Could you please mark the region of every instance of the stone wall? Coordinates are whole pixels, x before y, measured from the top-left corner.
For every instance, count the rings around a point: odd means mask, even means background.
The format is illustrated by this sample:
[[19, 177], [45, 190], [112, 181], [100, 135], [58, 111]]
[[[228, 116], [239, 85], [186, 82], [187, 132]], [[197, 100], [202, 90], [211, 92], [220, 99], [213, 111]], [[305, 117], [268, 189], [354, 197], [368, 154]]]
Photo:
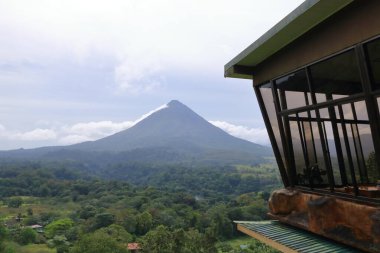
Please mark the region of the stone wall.
[[322, 196], [315, 194], [304, 193], [294, 190], [282, 189], [273, 192], [269, 200], [270, 215], [275, 218], [281, 221], [329, 238], [345, 244], [350, 245], [369, 252], [380, 252], [380, 208], [361, 204], [329, 196]]

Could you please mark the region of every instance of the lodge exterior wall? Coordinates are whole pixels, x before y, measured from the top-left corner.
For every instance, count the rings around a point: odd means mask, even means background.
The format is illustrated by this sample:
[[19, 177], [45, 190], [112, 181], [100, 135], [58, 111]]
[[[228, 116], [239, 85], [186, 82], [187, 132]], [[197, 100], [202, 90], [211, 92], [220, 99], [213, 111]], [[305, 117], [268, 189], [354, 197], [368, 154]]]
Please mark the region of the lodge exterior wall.
[[280, 76], [328, 56], [372, 38], [380, 34], [380, 20], [379, 16], [380, 10], [380, 1], [372, 0], [355, 1], [351, 4], [299, 38], [289, 45], [257, 66], [255, 67], [254, 80], [254, 84], [257, 85], [276, 77]]
[[292, 225], [335, 240], [345, 244], [353, 246], [367, 252], [380, 252], [380, 208], [372, 206], [364, 205], [340, 199], [334, 197], [320, 196], [315, 194], [303, 193], [296, 190], [281, 189], [273, 192], [269, 201], [270, 216], [281, 221]]

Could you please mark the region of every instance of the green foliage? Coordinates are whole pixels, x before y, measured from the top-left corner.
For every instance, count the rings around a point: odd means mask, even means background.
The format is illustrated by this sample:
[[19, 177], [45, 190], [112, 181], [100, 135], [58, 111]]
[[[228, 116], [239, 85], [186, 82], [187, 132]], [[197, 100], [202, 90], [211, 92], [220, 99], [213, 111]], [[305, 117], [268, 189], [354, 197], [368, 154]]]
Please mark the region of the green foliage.
[[56, 235], [62, 235], [70, 229], [74, 224], [74, 223], [71, 219], [67, 218], [62, 218], [64, 219], [59, 219], [54, 221], [46, 226], [45, 229], [45, 234], [48, 238], [52, 238]]
[[151, 229], [152, 225], [152, 216], [150, 213], [145, 211], [141, 214], [137, 216], [137, 218], [136, 233], [139, 235], [143, 235], [145, 234]]
[[94, 206], [90, 205], [85, 205], [87, 206], [82, 207], [79, 212], [79, 217], [83, 219], [87, 219], [95, 216], [97, 212], [96, 208]]
[[216, 253], [217, 251], [214, 245], [215, 240], [210, 238], [207, 234], [205, 235], [201, 234], [195, 230], [191, 230], [187, 232], [181, 229], [172, 232], [166, 227], [161, 225], [154, 229], [150, 231], [143, 237], [142, 242], [142, 247], [144, 250], [144, 252], [155, 253], [171, 253], [173, 252], [190, 253], [196, 252], [201, 253]]
[[366, 161], [366, 165], [370, 182], [377, 183], [377, 180], [380, 180], [380, 164], [378, 167], [376, 160], [375, 152], [371, 152], [368, 157]]
[[55, 235], [52, 239], [48, 240], [48, 242], [47, 243], [49, 247], [53, 248], [53, 247], [57, 248], [57, 253], [61, 253], [68, 252], [70, 244], [66, 237], [67, 236], [61, 235]]
[[208, 229], [209, 233], [215, 237], [219, 239], [224, 239], [231, 238], [233, 234], [233, 226], [231, 221], [228, 217], [228, 210], [226, 206], [224, 205], [218, 205], [209, 210], [209, 214], [211, 218], [211, 225]]
[[270, 247], [251, 237], [247, 236], [241, 236], [243, 237], [239, 237], [226, 241], [217, 243], [217, 248], [219, 252], [238, 253], [278, 253], [280, 252]]
[[110, 236], [118, 242], [121, 243], [128, 243], [133, 242], [133, 236], [125, 230], [122, 226], [114, 224], [111, 225], [100, 229], [95, 232], [99, 233], [103, 233], [106, 235]]
[[7, 201], [8, 207], [13, 208], [19, 208], [23, 203], [22, 199], [19, 197], [11, 197], [13, 198], [9, 198]]
[[[23, 216], [22, 225], [45, 224], [45, 234], [38, 234], [37, 243], [47, 243], [59, 252], [68, 252], [70, 246], [73, 252], [125, 252], [125, 243], [139, 241], [146, 247], [145, 252], [156, 252], [153, 246], [164, 252], [176, 252], [187, 253], [194, 252], [207, 253], [216, 252], [215, 244], [217, 240], [224, 241], [236, 235], [231, 222], [236, 219], [244, 220], [264, 218], [267, 211], [267, 201], [271, 187], [278, 183], [276, 173], [264, 174], [265, 169], [271, 170], [270, 165], [254, 167], [250, 166], [228, 167], [216, 167], [190, 168], [169, 166], [165, 168], [157, 167], [148, 168], [137, 165], [125, 169], [125, 165], [120, 165], [121, 171], [111, 173], [118, 176], [129, 170], [130, 181], [135, 181], [136, 185], [121, 181], [86, 179], [74, 176], [64, 179], [58, 178], [54, 170], [30, 167], [5, 169], [0, 165], [0, 196], [10, 199], [8, 193], [21, 196], [25, 203], [17, 210], [10, 210], [13, 214], [5, 214], [13, 217], [18, 213]], [[67, 169], [60, 177], [71, 174]], [[20, 224], [16, 224], [11, 230], [15, 232]], [[40, 185], [47, 189], [43, 195]], [[9, 240], [16, 240], [12, 233]], [[105, 251], [96, 251], [98, 247]], [[117, 251], [106, 251], [111, 248]], [[138, 170], [132, 172], [133, 167]]]
[[109, 213], [100, 213], [95, 216], [95, 229], [102, 228], [102, 227], [106, 227], [114, 223], [115, 221], [115, 216], [113, 214]]
[[33, 229], [29, 228], [25, 228], [20, 230], [19, 234], [17, 234], [16, 239], [16, 240], [19, 244], [24, 245], [35, 242], [37, 237], [37, 234]]
[[98, 231], [91, 234], [88, 234], [84, 236], [75, 244], [70, 253], [127, 253], [126, 247], [118, 243], [115, 239], [110, 236]]
[[0, 252], [4, 252], [5, 251], [4, 240], [7, 238], [8, 234], [8, 230], [0, 223]]

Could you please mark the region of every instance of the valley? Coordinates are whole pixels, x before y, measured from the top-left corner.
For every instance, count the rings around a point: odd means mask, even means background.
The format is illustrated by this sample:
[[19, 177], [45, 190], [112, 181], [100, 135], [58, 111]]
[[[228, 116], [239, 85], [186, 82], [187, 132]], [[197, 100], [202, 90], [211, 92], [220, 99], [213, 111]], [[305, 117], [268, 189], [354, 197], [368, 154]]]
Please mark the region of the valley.
[[[26, 252], [89, 253], [128, 252], [128, 244], [135, 243], [146, 252], [156, 253], [189, 252], [209, 253], [228, 252], [274, 252], [273, 250], [253, 240], [241, 237], [233, 225], [233, 220], [260, 220], [266, 217], [269, 194], [274, 189], [280, 187], [280, 177], [270, 148], [234, 137], [211, 124], [179, 101], [174, 100], [140, 119], [134, 126], [98, 140], [66, 146], [43, 147], [34, 149], [22, 149], [0, 152], [0, 226], [1, 242], [0, 253]], [[237, 246], [239, 240], [244, 241]]]

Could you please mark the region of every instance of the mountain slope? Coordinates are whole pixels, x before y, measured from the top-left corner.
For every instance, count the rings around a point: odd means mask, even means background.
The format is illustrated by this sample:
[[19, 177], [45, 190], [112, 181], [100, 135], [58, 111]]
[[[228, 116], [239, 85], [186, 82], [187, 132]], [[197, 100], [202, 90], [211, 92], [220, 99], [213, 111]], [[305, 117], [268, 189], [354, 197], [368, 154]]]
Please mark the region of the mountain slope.
[[232, 136], [211, 124], [194, 112], [189, 108], [178, 101], [174, 100], [161, 109], [139, 122], [134, 126], [128, 129], [96, 141], [82, 143], [70, 146], [70, 148], [89, 151], [126, 151], [139, 148], [168, 147], [180, 150], [200, 150], [205, 149], [228, 150], [237, 150], [246, 152], [253, 151], [260, 153], [268, 154], [268, 148]]
[[232, 136], [211, 124], [179, 101], [174, 100], [143, 118], [130, 128], [99, 140], [59, 147], [44, 147], [36, 149], [22, 150], [16, 150], [5, 152], [0, 152], [0, 158], [4, 157], [45, 160], [63, 160], [78, 161], [94, 165], [113, 164], [123, 162], [174, 163], [205, 163], [212, 164], [253, 163], [263, 161], [264, 157], [273, 156], [270, 148], [249, 142]]

